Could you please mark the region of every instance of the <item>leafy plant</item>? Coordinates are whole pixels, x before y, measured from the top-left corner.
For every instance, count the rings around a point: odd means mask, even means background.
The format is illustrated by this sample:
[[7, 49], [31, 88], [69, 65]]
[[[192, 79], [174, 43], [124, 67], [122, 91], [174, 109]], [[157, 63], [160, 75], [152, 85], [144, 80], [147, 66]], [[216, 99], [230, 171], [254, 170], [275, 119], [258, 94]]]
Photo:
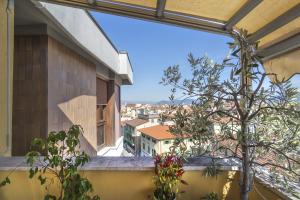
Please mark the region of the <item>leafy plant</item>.
[[220, 64], [214, 62], [206, 56], [197, 58], [190, 54], [188, 58], [191, 71], [189, 78], [183, 78], [178, 65], [170, 66], [165, 70], [161, 83], [167, 86], [171, 86], [170, 100], [176, 100], [176, 96], [186, 99], [192, 99], [194, 103], [187, 109], [181, 105], [171, 105], [170, 109], [166, 115], [173, 120], [175, 125], [170, 128], [171, 133], [180, 139], [184, 135], [192, 135], [194, 145], [192, 154], [196, 156], [208, 155], [216, 159], [233, 158], [241, 164], [240, 194], [242, 200], [248, 200], [253, 184], [254, 176], [264, 170], [273, 170], [292, 181], [298, 181], [300, 164], [298, 151], [300, 147], [300, 112], [297, 108], [297, 88], [292, 87], [289, 81], [283, 80], [278, 80], [277, 75], [265, 72], [256, 51], [257, 45], [247, 41], [248, 36], [246, 30], [232, 33], [235, 40], [229, 44], [232, 52], [231, 57], [227, 58]]
[[210, 193], [201, 198], [201, 200], [219, 200], [217, 193], [213, 192]]
[[[43, 198], [46, 200], [50, 199], [55, 200], [100, 200], [99, 196], [92, 196], [88, 195], [93, 191], [92, 185], [87, 178], [81, 176], [78, 171], [78, 167], [81, 167], [89, 161], [89, 156], [84, 152], [79, 151], [80, 144], [79, 137], [83, 131], [81, 127], [77, 125], [73, 125], [68, 131], [51, 132], [47, 139], [43, 139], [37, 138], [32, 141], [32, 148], [37, 149], [27, 153], [26, 158], [27, 164], [31, 167], [29, 171], [29, 178], [37, 177], [41, 185], [45, 186], [48, 194]], [[59, 195], [48, 193], [49, 185], [53, 182], [52, 178], [53, 176], [58, 180], [60, 191]]]
[[11, 183], [11, 182], [8, 176], [6, 177], [4, 177], [6, 178], [2, 180], [0, 184], [0, 188], [6, 185]]
[[187, 185], [187, 183], [183, 180], [181, 178], [184, 173], [183, 166], [183, 162], [181, 158], [171, 153], [167, 153], [160, 155], [156, 155], [155, 160], [155, 172], [154, 181], [155, 185], [154, 198], [158, 200], [174, 200], [179, 192], [179, 184], [181, 183]]
[[219, 175], [219, 170], [217, 165], [216, 165], [214, 161], [213, 161], [211, 166], [208, 166], [204, 169], [203, 174], [204, 176], [209, 177], [215, 177], [217, 178], [218, 173]]

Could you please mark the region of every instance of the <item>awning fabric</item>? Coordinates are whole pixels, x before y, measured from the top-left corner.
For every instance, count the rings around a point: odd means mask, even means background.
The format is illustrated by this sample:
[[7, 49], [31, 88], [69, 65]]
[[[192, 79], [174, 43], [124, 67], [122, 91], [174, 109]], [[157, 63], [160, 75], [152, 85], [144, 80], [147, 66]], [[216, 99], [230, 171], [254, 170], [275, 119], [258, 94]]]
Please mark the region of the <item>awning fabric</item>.
[[216, 33], [227, 34], [233, 29], [237, 30], [244, 29], [250, 33], [249, 40], [254, 42], [259, 40], [259, 49], [258, 54], [263, 57], [264, 65], [267, 72], [279, 73], [277, 78], [286, 80], [296, 73], [300, 73], [300, 55], [299, 51], [300, 45], [300, 0], [43, 0], [43, 1], [90, 9], [108, 13], [172, 24]]

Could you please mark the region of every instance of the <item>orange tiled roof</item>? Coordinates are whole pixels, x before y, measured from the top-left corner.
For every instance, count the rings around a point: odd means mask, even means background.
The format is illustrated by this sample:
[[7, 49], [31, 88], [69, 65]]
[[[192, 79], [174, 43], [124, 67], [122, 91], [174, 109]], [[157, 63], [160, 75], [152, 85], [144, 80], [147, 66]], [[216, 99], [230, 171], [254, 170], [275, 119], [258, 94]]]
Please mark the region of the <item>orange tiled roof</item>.
[[151, 127], [139, 129], [138, 131], [142, 132], [142, 133], [158, 140], [171, 139], [173, 139], [177, 137], [175, 136], [169, 132], [169, 126], [163, 125], [156, 125]]

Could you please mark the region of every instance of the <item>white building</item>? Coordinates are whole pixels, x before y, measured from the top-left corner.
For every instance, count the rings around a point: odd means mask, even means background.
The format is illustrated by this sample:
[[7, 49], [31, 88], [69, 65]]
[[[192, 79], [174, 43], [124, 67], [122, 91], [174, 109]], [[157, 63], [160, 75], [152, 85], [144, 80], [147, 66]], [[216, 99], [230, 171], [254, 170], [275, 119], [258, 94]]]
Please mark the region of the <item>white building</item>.
[[[171, 146], [172, 146], [176, 137], [169, 132], [169, 126], [161, 125], [158, 125], [150, 127], [137, 130], [141, 133], [141, 156], [153, 156], [156, 154], [161, 154], [169, 151]], [[192, 140], [189, 138], [185, 138], [185, 143], [188, 149], [190, 149], [193, 144]]]

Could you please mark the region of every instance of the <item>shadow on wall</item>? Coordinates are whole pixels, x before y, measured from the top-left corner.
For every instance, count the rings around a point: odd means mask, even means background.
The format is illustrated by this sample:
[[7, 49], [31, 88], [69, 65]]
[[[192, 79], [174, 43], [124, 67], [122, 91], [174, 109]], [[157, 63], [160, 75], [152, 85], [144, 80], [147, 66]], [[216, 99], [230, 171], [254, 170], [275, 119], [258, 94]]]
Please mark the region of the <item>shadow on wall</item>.
[[[64, 130], [75, 124], [77, 125], [81, 125], [84, 131], [83, 136], [81, 139], [81, 147], [91, 155], [96, 155], [97, 143], [96, 115], [96, 96], [84, 95], [79, 96], [64, 102], [57, 104], [58, 110], [53, 109], [49, 115], [52, 115], [49, 122], [49, 128], [48, 126], [49, 131], [56, 130]], [[54, 119], [54, 123], [50, 122]], [[61, 120], [55, 120], [54, 118], [59, 119]]]
[[[254, 183], [253, 187], [249, 195], [249, 199], [252, 200], [284, 200], [285, 198], [277, 191], [272, 188], [268, 188], [267, 186], [263, 184], [257, 179], [254, 182]], [[240, 185], [239, 187], [240, 181], [240, 173], [236, 172], [228, 172], [228, 178], [225, 177], [227, 176], [222, 176], [222, 179], [225, 178], [225, 183], [223, 187], [223, 195], [221, 199], [228, 200], [236, 199], [240, 199]], [[226, 182], [227, 179], [227, 184]]]
[[187, 171], [184, 175], [183, 179], [187, 181], [189, 185], [185, 186], [182, 186], [182, 190], [187, 191], [178, 199], [199, 199], [209, 193], [213, 192], [217, 193], [219, 198], [223, 200], [228, 200], [239, 199], [239, 193], [237, 181], [238, 179], [236, 178], [238, 173], [237, 171], [222, 171], [215, 177], [207, 177], [203, 175], [203, 171]]

